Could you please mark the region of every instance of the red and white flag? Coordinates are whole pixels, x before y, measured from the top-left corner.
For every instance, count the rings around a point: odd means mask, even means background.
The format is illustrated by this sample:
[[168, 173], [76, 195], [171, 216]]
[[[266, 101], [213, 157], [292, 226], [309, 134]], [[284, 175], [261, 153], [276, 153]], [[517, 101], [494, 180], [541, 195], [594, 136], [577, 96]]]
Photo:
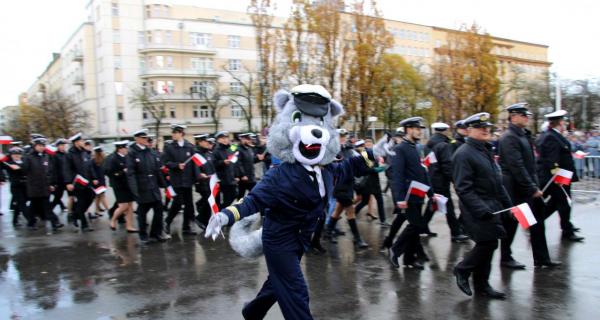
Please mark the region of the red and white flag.
[[410, 195], [414, 195], [420, 197], [420, 198], [424, 198], [428, 191], [429, 191], [430, 187], [422, 183], [415, 181], [411, 181], [407, 194], [406, 199], [408, 199]]
[[236, 163], [238, 160], [239, 151], [236, 151], [236, 152], [228, 156], [227, 160], [228, 160], [232, 163]]
[[7, 145], [5, 144], [9, 144], [14, 141], [13, 140], [11, 136], [0, 136], [0, 144]]
[[191, 159], [196, 165], [196, 166], [200, 167], [204, 165], [207, 161], [203, 156], [197, 153], [193, 155]]
[[216, 202], [216, 198], [219, 194], [220, 188], [219, 180], [216, 174], [212, 174], [210, 178], [209, 185], [211, 193], [208, 199], [209, 205], [213, 214], [216, 214], [220, 211]]
[[0, 163], [3, 162], [5, 162], [9, 160], [9, 156], [2, 153], [0, 153]]
[[573, 175], [573, 172], [568, 170], [563, 169], [559, 169], [557, 173], [555, 175], [553, 180], [555, 184], [565, 185], [567, 186], [571, 184], [571, 180]]
[[434, 152], [432, 151], [423, 159], [423, 163], [428, 169], [431, 164], [437, 163], [437, 159]]
[[174, 189], [170, 184], [165, 190], [165, 194], [168, 199], [172, 199], [177, 195], [174, 190]]
[[74, 183], [78, 184], [85, 187], [86, 186], [88, 186], [89, 182], [90, 181], [86, 179], [82, 176], [78, 174], [78, 176], [77, 174], [74, 180]]
[[589, 154], [580, 150], [579, 150], [574, 153], [573, 152], [573, 157], [576, 159], [583, 159]]
[[57, 150], [58, 149], [54, 146], [50, 145], [46, 145], [45, 148], [45, 152], [50, 155], [53, 156], [56, 154]]
[[511, 211], [520, 224], [524, 229], [528, 229], [531, 226], [537, 223], [537, 221], [534, 216], [528, 204], [527, 203], [523, 203], [519, 205], [511, 208]]
[[100, 186], [96, 188], [95, 187], [94, 191], [96, 195], [99, 195], [107, 191], [107, 188], [104, 186]]

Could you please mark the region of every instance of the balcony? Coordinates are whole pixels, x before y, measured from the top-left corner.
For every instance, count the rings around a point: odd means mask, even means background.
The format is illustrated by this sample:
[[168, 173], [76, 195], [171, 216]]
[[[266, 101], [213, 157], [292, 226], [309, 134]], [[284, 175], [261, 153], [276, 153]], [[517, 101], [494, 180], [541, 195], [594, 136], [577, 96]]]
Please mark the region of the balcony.
[[164, 77], [193, 78], [218, 78], [218, 74], [213, 70], [191, 69], [164, 68], [163, 68], [149, 68], [140, 70], [140, 78]]
[[82, 62], [83, 60], [83, 53], [80, 51], [74, 51], [73, 54], [72, 61], [77, 62]]
[[215, 49], [204, 46], [186, 45], [161, 44], [160, 44], [141, 44], [139, 47], [139, 52], [142, 53], [152, 52], [156, 51], [167, 52], [189, 53], [200, 54], [215, 55], [217, 51]]
[[149, 100], [158, 102], [158, 101], [171, 103], [176, 102], [203, 102], [208, 100], [200, 98], [199, 94], [195, 93], [193, 95], [189, 93], [174, 93], [172, 94], [156, 94], [150, 97]]
[[76, 76], [73, 81], [74, 86], [75, 85], [84, 86], [85, 82], [85, 81], [83, 76]]

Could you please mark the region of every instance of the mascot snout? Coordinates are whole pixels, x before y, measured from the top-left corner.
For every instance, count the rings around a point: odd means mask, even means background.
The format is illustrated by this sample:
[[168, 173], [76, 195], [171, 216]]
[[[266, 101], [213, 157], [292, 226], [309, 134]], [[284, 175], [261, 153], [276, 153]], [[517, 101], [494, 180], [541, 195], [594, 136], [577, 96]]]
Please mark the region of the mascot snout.
[[317, 125], [303, 125], [301, 126], [295, 126], [290, 129], [289, 134], [290, 141], [293, 143], [292, 151], [296, 160], [304, 164], [311, 165], [318, 164], [323, 158], [325, 154], [327, 145], [330, 139], [330, 133]]

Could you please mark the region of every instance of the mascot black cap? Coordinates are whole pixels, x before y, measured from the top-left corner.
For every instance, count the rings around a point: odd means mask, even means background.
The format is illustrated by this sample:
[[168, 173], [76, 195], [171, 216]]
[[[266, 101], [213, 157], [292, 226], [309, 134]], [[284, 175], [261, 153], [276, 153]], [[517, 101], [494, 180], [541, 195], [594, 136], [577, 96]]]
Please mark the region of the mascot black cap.
[[326, 89], [319, 85], [302, 84], [291, 89], [291, 93], [294, 98], [294, 102], [298, 109], [304, 113], [316, 117], [324, 117], [329, 111], [331, 96]]

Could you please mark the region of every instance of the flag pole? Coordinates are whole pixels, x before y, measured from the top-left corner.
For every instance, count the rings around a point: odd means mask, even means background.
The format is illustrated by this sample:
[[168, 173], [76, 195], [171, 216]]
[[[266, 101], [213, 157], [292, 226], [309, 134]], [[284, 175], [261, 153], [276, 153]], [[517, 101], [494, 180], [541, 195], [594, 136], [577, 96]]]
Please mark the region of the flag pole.
[[191, 157], [186, 160], [186, 161], [182, 164], [187, 165], [187, 164], [191, 159], [192, 161], [193, 156], [193, 154]]
[[558, 170], [557, 173], [552, 176], [552, 177], [547, 183], [541, 191], [542, 191], [543, 194], [552, 182], [558, 173]]
[[410, 196], [410, 192], [412, 188], [413, 187], [410, 187], [407, 192], [404, 202], [407, 202]]
[[512, 207], [498, 211], [492, 213], [492, 215], [494, 215], [507, 211], [511, 210], [513, 207]]

